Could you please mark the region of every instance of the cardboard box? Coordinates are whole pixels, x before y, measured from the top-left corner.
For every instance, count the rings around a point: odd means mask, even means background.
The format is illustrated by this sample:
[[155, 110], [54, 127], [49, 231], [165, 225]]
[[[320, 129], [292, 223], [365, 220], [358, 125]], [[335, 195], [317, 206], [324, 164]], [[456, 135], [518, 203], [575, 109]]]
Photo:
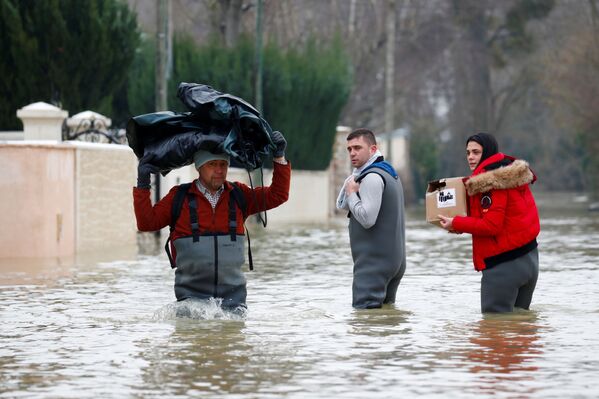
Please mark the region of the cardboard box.
[[426, 221], [440, 227], [440, 220], [437, 215], [452, 217], [459, 215], [467, 216], [467, 196], [463, 181], [463, 177], [452, 177], [431, 181], [428, 184], [426, 195]]

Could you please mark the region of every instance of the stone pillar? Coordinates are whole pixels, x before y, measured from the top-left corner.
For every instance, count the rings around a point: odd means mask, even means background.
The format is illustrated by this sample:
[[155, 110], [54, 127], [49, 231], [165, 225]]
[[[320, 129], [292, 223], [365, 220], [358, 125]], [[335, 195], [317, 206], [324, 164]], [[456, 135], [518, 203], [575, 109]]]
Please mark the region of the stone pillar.
[[62, 141], [62, 127], [64, 120], [68, 117], [68, 112], [52, 105], [42, 102], [38, 102], [26, 106], [16, 111], [17, 117], [23, 122], [24, 140], [49, 140]]
[[337, 126], [337, 128], [334, 145], [332, 150], [333, 154], [329, 168], [330, 174], [330, 194], [331, 198], [330, 211], [330, 215], [333, 216], [344, 213], [337, 210], [335, 202], [340, 189], [343, 183], [352, 171], [351, 163], [346, 148], [347, 142], [346, 138], [351, 132], [351, 128], [344, 126]]
[[379, 149], [386, 159], [389, 153], [388, 146], [389, 141], [391, 141], [393, 158], [392, 166], [395, 168], [401, 179], [404, 191], [404, 197], [406, 202], [413, 202], [415, 197], [410, 166], [409, 141], [409, 137], [410, 133], [408, 129], [404, 128], [400, 128], [390, 132], [391, 140], [388, 141], [389, 133], [384, 133], [380, 135], [377, 135], [377, 141], [379, 144]]

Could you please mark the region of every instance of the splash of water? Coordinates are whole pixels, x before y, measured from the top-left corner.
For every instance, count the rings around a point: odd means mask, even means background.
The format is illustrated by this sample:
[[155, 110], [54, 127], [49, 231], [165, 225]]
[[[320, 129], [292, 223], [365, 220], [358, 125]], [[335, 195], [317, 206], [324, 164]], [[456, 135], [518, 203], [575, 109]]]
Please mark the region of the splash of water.
[[223, 308], [221, 298], [200, 299], [194, 298], [190, 298], [185, 300], [167, 304], [155, 312], [153, 316], [153, 320], [157, 321], [174, 320], [178, 318], [184, 318], [202, 320], [213, 320], [217, 319], [228, 320], [245, 320], [248, 310], [244, 307], [239, 307], [231, 309]]

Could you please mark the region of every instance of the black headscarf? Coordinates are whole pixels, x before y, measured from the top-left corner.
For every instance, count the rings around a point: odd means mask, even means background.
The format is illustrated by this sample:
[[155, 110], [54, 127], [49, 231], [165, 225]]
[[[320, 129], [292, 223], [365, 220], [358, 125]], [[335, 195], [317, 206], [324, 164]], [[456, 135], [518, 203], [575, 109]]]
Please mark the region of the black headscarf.
[[498, 153], [498, 144], [496, 140], [493, 135], [486, 133], [481, 132], [471, 136], [467, 139], [466, 144], [471, 141], [473, 141], [481, 145], [483, 149], [482, 155], [478, 165], [488, 158]]

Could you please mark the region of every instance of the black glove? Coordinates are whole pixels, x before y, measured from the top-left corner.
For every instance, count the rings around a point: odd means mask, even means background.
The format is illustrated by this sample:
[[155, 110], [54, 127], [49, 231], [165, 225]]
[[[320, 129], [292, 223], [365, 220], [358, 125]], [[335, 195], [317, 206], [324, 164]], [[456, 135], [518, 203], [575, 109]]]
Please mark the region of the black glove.
[[277, 131], [273, 131], [271, 135], [271, 139], [274, 145], [275, 145], [275, 149], [272, 155], [276, 158], [284, 157], [287, 144], [286, 140], [281, 132]]
[[149, 154], [142, 157], [139, 161], [138, 168], [137, 187], [143, 189], [150, 189], [151, 185], [151, 174], [157, 174], [160, 170], [158, 167], [151, 164], [150, 163], [153, 157]]

